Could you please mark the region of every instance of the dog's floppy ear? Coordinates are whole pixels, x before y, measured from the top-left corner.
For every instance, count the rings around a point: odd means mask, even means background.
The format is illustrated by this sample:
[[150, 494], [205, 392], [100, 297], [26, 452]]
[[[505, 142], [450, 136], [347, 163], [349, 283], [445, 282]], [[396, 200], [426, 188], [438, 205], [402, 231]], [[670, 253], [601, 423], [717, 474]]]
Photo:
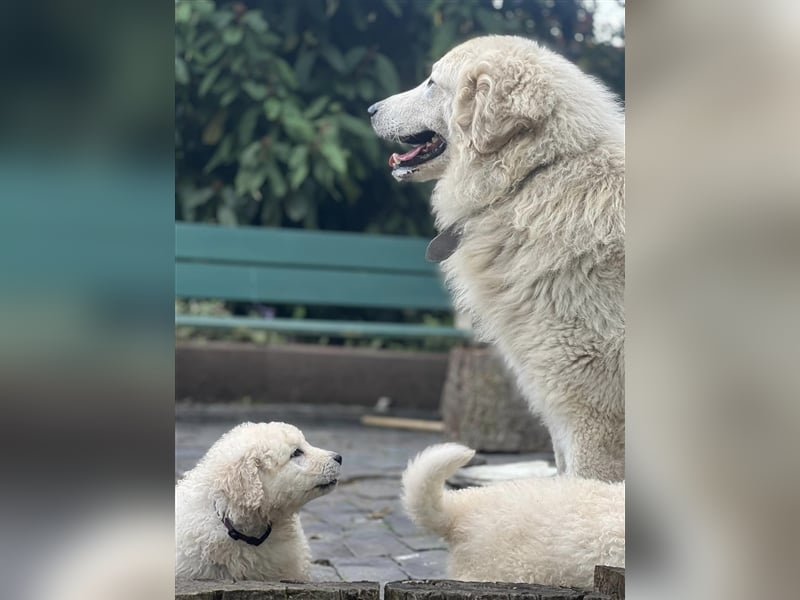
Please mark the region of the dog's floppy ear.
[[264, 498], [263, 488], [259, 473], [261, 462], [257, 457], [250, 454], [245, 454], [231, 466], [222, 472], [220, 482], [220, 489], [226, 497], [229, 504], [241, 510], [255, 510], [259, 508]]
[[540, 66], [515, 56], [506, 56], [496, 53], [465, 67], [459, 75], [458, 87], [454, 103], [453, 118], [456, 131], [465, 137], [466, 144], [480, 154], [487, 154], [497, 151], [513, 136], [521, 131], [534, 128], [552, 113], [555, 102], [553, 93], [542, 74]]

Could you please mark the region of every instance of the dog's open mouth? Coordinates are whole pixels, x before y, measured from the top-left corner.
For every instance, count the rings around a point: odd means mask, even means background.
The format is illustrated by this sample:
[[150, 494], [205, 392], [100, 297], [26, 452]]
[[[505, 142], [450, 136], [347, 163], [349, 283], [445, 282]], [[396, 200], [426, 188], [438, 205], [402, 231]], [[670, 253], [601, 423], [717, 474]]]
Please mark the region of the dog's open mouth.
[[445, 140], [438, 134], [430, 130], [409, 136], [400, 137], [400, 141], [415, 145], [411, 150], [403, 154], [393, 153], [389, 159], [389, 166], [395, 169], [402, 167], [410, 167], [420, 165], [437, 157], [445, 151], [447, 144]]

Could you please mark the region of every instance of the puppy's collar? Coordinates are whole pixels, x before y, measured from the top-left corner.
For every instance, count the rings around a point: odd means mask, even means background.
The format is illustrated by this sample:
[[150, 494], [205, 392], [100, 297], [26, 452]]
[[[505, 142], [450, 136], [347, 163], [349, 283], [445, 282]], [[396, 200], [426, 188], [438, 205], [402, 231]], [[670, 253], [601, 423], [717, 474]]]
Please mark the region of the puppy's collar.
[[267, 528], [263, 535], [259, 537], [248, 536], [248, 535], [242, 533], [235, 528], [228, 517], [223, 517], [222, 522], [228, 532], [228, 535], [233, 539], [243, 541], [249, 545], [258, 546], [262, 544], [269, 536], [272, 530], [271, 522], [267, 524]]

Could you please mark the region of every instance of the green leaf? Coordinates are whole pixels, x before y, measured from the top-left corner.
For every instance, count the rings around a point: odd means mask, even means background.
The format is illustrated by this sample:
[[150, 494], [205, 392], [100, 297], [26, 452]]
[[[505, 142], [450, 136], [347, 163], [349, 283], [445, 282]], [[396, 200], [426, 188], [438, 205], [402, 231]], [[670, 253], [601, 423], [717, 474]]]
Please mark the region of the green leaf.
[[192, 13], [192, 8], [191, 3], [187, 0], [179, 0], [176, 2], [175, 13], [175, 23], [186, 23], [190, 21]]
[[273, 195], [276, 198], [282, 198], [286, 194], [288, 190], [286, 182], [281, 172], [278, 168], [276, 162], [272, 161], [267, 164], [265, 169], [267, 177], [266, 181], [269, 185]]
[[359, 95], [363, 100], [369, 102], [375, 100], [376, 94], [374, 86], [372, 82], [367, 79], [362, 79], [358, 81], [357, 87]]
[[255, 168], [260, 162], [259, 154], [261, 150], [261, 144], [257, 140], [251, 143], [240, 153], [239, 158], [240, 165], [244, 168]]
[[398, 92], [400, 87], [399, 77], [392, 61], [383, 54], [375, 54], [375, 71], [376, 77], [385, 95], [390, 95]]
[[288, 200], [285, 207], [287, 216], [293, 221], [296, 222], [303, 220], [308, 211], [309, 205], [309, 201], [304, 195], [298, 194], [293, 194]]
[[239, 142], [242, 146], [252, 141], [257, 123], [261, 110], [256, 106], [252, 106], [246, 110], [240, 119], [238, 128]]
[[226, 205], [220, 205], [217, 210], [217, 220], [220, 224], [228, 226], [234, 226], [238, 224], [236, 214], [232, 208]]
[[220, 101], [220, 106], [225, 107], [229, 105], [237, 98], [239, 93], [238, 89], [229, 89], [221, 96]]
[[234, 157], [233, 154], [233, 136], [230, 134], [224, 136], [221, 142], [217, 147], [215, 152], [209, 161], [205, 166], [203, 170], [204, 173], [209, 174], [218, 166], [231, 162]]
[[263, 17], [261, 11], [256, 9], [257, 10], [248, 10], [240, 19], [242, 23], [246, 25], [252, 30], [258, 33], [265, 33], [269, 27]]
[[310, 122], [306, 119], [302, 115], [295, 105], [285, 102], [282, 108], [281, 120], [287, 133], [293, 140], [301, 142], [308, 142], [314, 137], [315, 133], [314, 129]]
[[234, 58], [230, 63], [229, 68], [231, 72], [241, 76], [245, 76], [248, 74], [247, 61], [247, 57], [244, 55], [239, 55]]
[[242, 89], [254, 100], [262, 100], [267, 96], [268, 89], [265, 85], [251, 81], [246, 81], [241, 84]]
[[202, 140], [205, 145], [214, 145], [218, 143], [224, 132], [224, 126], [227, 115], [227, 111], [221, 109], [205, 127], [202, 134]]
[[234, 20], [234, 14], [230, 11], [215, 11], [209, 15], [209, 20], [212, 22], [216, 29], [221, 30], [229, 26]]
[[219, 76], [221, 72], [221, 66], [215, 66], [209, 70], [203, 78], [198, 88], [198, 93], [200, 97], [205, 96], [214, 84]]
[[300, 52], [294, 66], [294, 71], [296, 79], [301, 86], [305, 86], [309, 81], [316, 57], [316, 52], [306, 49], [300, 50]]
[[284, 162], [288, 161], [288, 159], [291, 153], [292, 147], [290, 144], [283, 142], [278, 141], [271, 144], [271, 154], [279, 159]]
[[309, 169], [307, 163], [303, 162], [294, 170], [290, 171], [289, 180], [290, 189], [294, 191], [298, 189], [306, 179], [309, 173]]
[[244, 36], [244, 31], [239, 27], [226, 27], [223, 31], [222, 38], [225, 43], [232, 46], [237, 45], [241, 42]]
[[216, 8], [215, 3], [211, 0], [191, 0], [191, 4], [192, 4], [195, 11], [201, 14], [210, 14], [214, 12]]
[[309, 175], [309, 167], [307, 163], [303, 161], [295, 170], [290, 170], [288, 180], [291, 191], [297, 191], [307, 179]]
[[313, 119], [319, 116], [324, 110], [329, 102], [329, 98], [326, 96], [321, 96], [314, 101], [304, 112], [304, 116], [310, 119]]
[[180, 58], [176, 56], [175, 59], [175, 78], [177, 83], [184, 85], [188, 84], [190, 80], [190, 77], [188, 69], [184, 61]]
[[347, 169], [345, 151], [333, 143], [328, 143], [320, 145], [320, 152], [326, 159], [328, 163], [334, 171], [342, 175], [346, 173]]
[[313, 162], [312, 172], [313, 178], [327, 190], [329, 190], [334, 187], [334, 173], [324, 161], [317, 160]]
[[396, 0], [383, 0], [384, 5], [392, 15], [398, 18], [402, 16], [402, 10], [400, 6]]
[[263, 105], [264, 112], [268, 120], [272, 121], [276, 120], [279, 116], [281, 111], [281, 103], [279, 99], [275, 97], [271, 97], [266, 99]]
[[349, 114], [343, 113], [337, 116], [341, 129], [357, 136], [369, 139], [376, 139], [376, 135], [366, 119], [360, 119]]
[[203, 56], [202, 61], [206, 64], [210, 64], [215, 62], [224, 54], [226, 47], [222, 44], [218, 43], [214, 43], [209, 46]]
[[348, 71], [352, 71], [363, 59], [367, 53], [367, 48], [363, 47], [356, 47], [350, 49], [345, 55], [344, 60]]
[[246, 196], [248, 195], [257, 197], [260, 196], [260, 189], [264, 183], [267, 173], [265, 169], [256, 169], [242, 168], [237, 172], [234, 183], [237, 195]]
[[335, 71], [342, 74], [348, 71], [347, 66], [344, 58], [339, 49], [327, 43], [322, 49], [321, 55]]
[[182, 185], [179, 189], [179, 198], [185, 210], [192, 211], [197, 207], [209, 201], [214, 195], [214, 191], [212, 187], [197, 188], [190, 185]]
[[287, 165], [292, 170], [298, 169], [301, 165], [305, 165], [308, 157], [308, 146], [295, 146], [292, 150]]
[[288, 63], [282, 59], [275, 57], [273, 60], [273, 65], [282, 81], [284, 83], [289, 87], [293, 89], [297, 86], [297, 81], [294, 72]]

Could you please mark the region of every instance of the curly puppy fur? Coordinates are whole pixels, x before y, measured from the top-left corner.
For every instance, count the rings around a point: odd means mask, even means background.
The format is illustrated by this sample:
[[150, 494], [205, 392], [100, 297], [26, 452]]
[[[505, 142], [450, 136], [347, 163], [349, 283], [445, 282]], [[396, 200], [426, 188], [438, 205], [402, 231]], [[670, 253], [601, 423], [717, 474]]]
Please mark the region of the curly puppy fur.
[[[267, 423], [243, 423], [223, 435], [209, 450], [196, 467], [187, 473], [176, 485], [176, 577], [189, 579], [276, 580], [287, 579], [305, 581], [310, 580], [310, 550], [297, 513], [308, 501], [332, 491], [340, 474], [341, 455], [309, 445], [296, 427], [283, 423]], [[259, 547], [232, 539], [222, 521], [227, 517], [237, 530], [252, 537], [260, 537], [271, 523], [272, 532]]]
[[474, 451], [458, 444], [449, 443], [429, 447], [411, 461], [403, 476], [403, 503], [411, 519], [418, 525], [443, 537], [449, 545], [448, 577], [459, 580], [523, 582], [547, 585], [592, 588], [594, 565], [624, 566], [625, 542], [624, 507], [624, 483], [612, 483], [564, 476], [511, 481], [480, 488], [444, 491], [445, 480], [473, 457]]
[[438, 230], [457, 225], [463, 232], [458, 249], [441, 264], [457, 307], [472, 316], [479, 337], [497, 346], [515, 374], [524, 395], [551, 432], [559, 473], [611, 481], [624, 480], [624, 116], [615, 98], [603, 85], [563, 58], [527, 39], [507, 36], [490, 36], [473, 39], [453, 49], [433, 66], [431, 77], [410, 91], [390, 97], [370, 107], [373, 127], [383, 138], [396, 140], [431, 130], [446, 140], [447, 148], [441, 155], [413, 168], [396, 168], [392, 173], [400, 180], [438, 179], [431, 200]]

